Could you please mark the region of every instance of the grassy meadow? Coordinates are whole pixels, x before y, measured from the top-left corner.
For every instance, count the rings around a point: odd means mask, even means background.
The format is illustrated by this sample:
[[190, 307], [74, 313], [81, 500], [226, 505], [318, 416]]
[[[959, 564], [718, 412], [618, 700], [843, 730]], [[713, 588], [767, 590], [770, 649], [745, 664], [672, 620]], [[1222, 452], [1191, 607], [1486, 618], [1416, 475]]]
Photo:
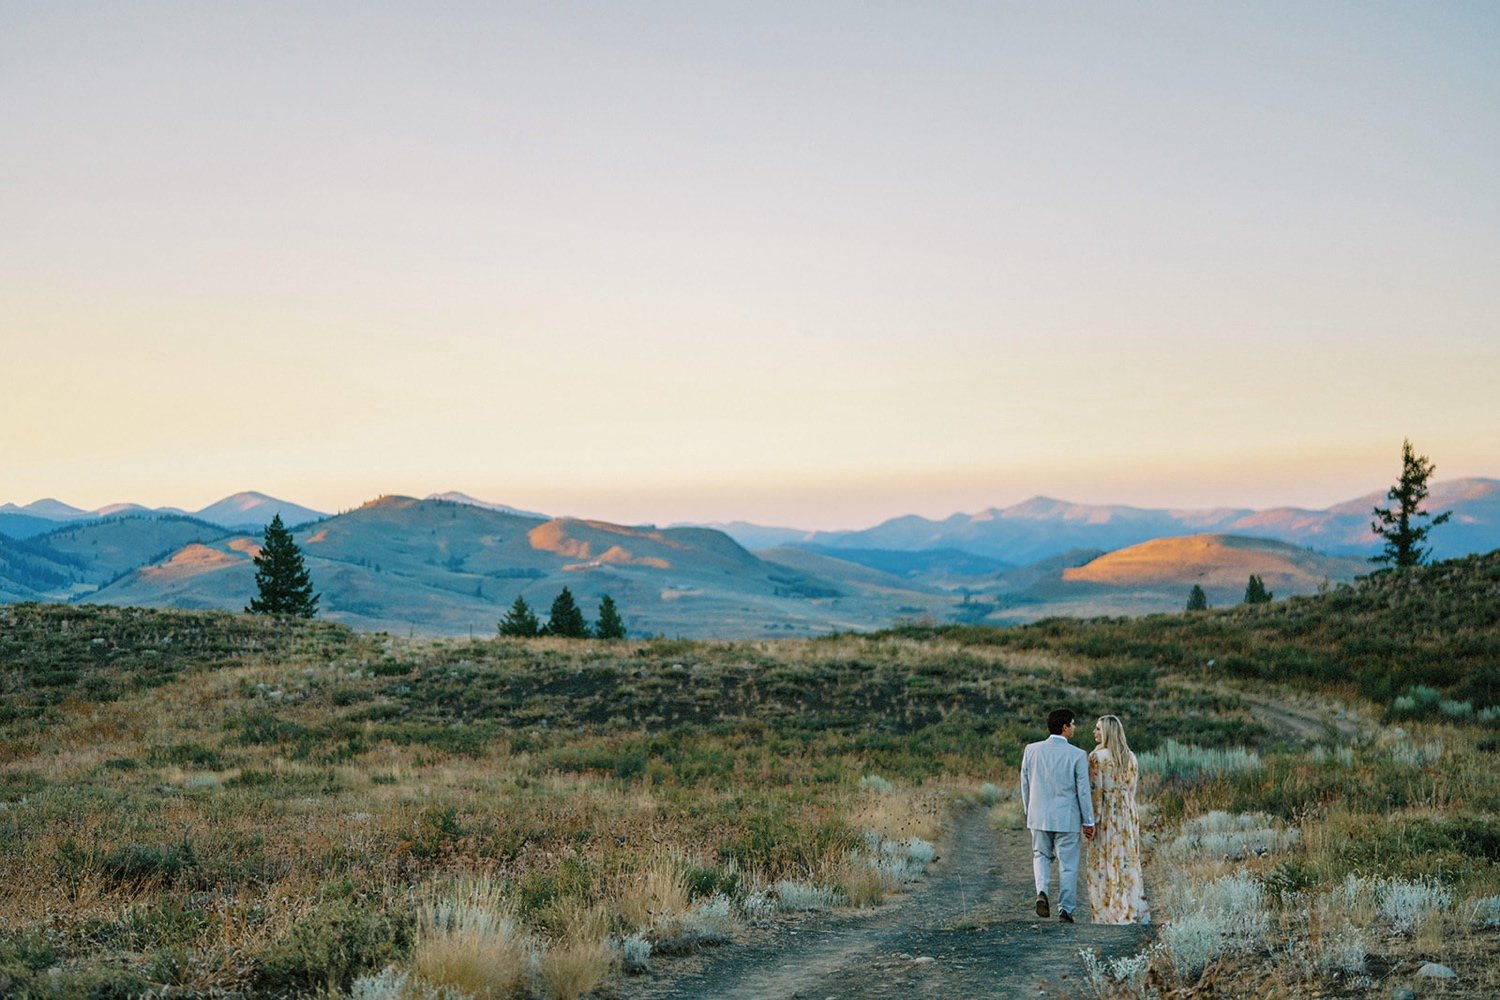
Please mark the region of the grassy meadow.
[[[1055, 619], [1009, 630], [913, 625], [877, 634], [776, 641], [417, 640], [231, 614], [29, 604], [0, 606], [0, 995], [44, 997], [176, 996], [581, 997], [651, 967], [654, 957], [719, 944], [784, 910], [877, 904], [921, 870], [953, 809], [988, 800], [1007, 811], [1021, 751], [1052, 706], [1120, 714], [1143, 761], [1155, 941], [1136, 959], [1107, 962], [1085, 954], [1071, 980], [1095, 995], [1357, 995], [1398, 984], [1453, 996], [1500, 993], [1500, 712], [1500, 554], [1370, 580], [1315, 597], [1202, 613], [1088, 621]], [[1423, 960], [1457, 970], [1457, 982], [1417, 979]]]

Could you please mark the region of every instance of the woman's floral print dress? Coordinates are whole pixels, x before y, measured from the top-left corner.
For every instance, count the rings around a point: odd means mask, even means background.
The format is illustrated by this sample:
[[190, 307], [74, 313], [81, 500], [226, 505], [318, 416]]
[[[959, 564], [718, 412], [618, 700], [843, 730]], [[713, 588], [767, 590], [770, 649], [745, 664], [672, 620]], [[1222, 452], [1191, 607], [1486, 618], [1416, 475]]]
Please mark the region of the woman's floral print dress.
[[1136, 800], [1138, 765], [1133, 753], [1125, 762], [1116, 761], [1107, 747], [1098, 747], [1088, 756], [1093, 807], [1096, 819], [1096, 836], [1089, 846], [1087, 887], [1093, 922], [1104, 924], [1149, 923], [1141, 865]]

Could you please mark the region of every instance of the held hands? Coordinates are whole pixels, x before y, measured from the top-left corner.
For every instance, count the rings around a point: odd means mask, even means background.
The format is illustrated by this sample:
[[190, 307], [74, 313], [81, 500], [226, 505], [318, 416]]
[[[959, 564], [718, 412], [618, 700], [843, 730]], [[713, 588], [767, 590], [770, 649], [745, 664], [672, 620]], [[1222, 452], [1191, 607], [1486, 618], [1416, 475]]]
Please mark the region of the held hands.
[[1096, 827], [1093, 825], [1086, 825], [1082, 827], [1082, 831], [1085, 838], [1090, 841], [1094, 839], [1096, 831]]

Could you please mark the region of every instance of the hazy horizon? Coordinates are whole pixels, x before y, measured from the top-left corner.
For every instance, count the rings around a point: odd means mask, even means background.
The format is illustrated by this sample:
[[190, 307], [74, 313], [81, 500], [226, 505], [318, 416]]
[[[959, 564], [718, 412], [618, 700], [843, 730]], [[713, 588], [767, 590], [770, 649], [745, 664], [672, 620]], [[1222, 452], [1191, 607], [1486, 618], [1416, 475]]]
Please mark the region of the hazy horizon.
[[[173, 502], [139, 505], [156, 509], [174, 508], [190, 514], [240, 494], [255, 493], [331, 515], [349, 511], [384, 497], [400, 496], [422, 499], [456, 492], [481, 503], [498, 504], [551, 517], [572, 517], [605, 521], [622, 525], [650, 523], [665, 526], [672, 524], [714, 524], [747, 523], [761, 527], [815, 530], [861, 530], [898, 517], [914, 515], [937, 521], [950, 516], [977, 514], [988, 509], [1001, 509], [1041, 497], [1087, 506], [1115, 505], [1170, 510], [1189, 510], [1222, 508], [1264, 510], [1282, 508], [1321, 510], [1388, 488], [1383, 486], [1315, 504], [1274, 503], [1270, 504], [1229, 503], [1215, 504], [1134, 503], [1123, 500], [1084, 500], [1077, 497], [1035, 493], [1003, 503], [988, 503], [965, 509], [956, 509], [935, 513], [914, 509], [894, 511], [867, 522], [855, 523], [837, 521], [794, 523], [732, 515], [707, 518], [611, 517], [594, 510], [551, 509], [512, 502], [503, 498], [480, 496], [461, 490], [435, 490], [419, 493], [385, 492], [353, 502], [325, 506], [295, 495], [279, 495], [268, 491], [253, 489], [237, 490], [200, 503], [186, 504]], [[64, 497], [50, 495], [23, 501], [0, 496], [0, 507], [10, 504], [22, 509], [32, 503], [53, 500], [89, 513], [114, 505], [140, 503], [132, 500], [114, 500], [85, 507]], [[1495, 476], [1451, 477], [1435, 475], [1430, 485], [1438, 485], [1453, 479], [1495, 479]]]
[[420, 496], [452, 490], [516, 507], [633, 523], [740, 521], [808, 528], [857, 528], [907, 513], [938, 518], [1047, 497], [1151, 507], [1323, 507], [1385, 488], [1398, 476], [1403, 437], [1436, 464], [1438, 481], [1500, 472], [1500, 68], [1500, 6], [1479, 3], [1358, 5], [760, 4], [740, 10], [661, 2], [630, 5], [167, 3], [8, 6], [0, 10], [0, 320], [7, 363], [0, 501], [200, 507], [246, 488], [332, 512], [390, 493]]

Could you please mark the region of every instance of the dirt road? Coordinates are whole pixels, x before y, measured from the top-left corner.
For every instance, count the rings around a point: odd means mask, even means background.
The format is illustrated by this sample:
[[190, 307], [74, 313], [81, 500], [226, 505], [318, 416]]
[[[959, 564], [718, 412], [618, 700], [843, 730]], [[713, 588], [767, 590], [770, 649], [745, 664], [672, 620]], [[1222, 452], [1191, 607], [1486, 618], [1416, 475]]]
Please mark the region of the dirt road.
[[687, 1000], [692, 997], [725, 1000], [853, 1000], [857, 998], [985, 998], [1055, 996], [1078, 982], [1081, 972], [1078, 951], [1090, 947], [1110, 957], [1137, 953], [1147, 937], [1140, 927], [1091, 926], [1084, 899], [1075, 925], [1040, 919], [1034, 913], [1029, 839], [1024, 830], [992, 831], [984, 809], [972, 808], [960, 814], [929, 872], [903, 896], [881, 908], [863, 913], [809, 915], [750, 934], [744, 942], [678, 959], [656, 959], [651, 974], [627, 978], [618, 989], [620, 1000]]

